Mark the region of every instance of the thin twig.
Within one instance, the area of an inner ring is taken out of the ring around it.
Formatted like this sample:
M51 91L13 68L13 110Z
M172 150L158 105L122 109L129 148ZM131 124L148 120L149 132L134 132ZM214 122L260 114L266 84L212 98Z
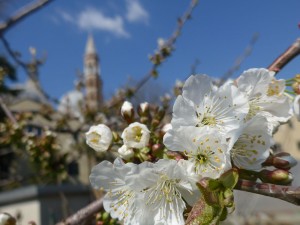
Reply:
M236 190L239 190L254 193L271 197L280 199L291 203L296 205L300 205L300 187L295 187L279 185L272 184L266 183L258 183L254 181L244 180L239 180L236 186L235 187Z
M13 124L17 124L17 122L15 118L4 102L1 96L0 97L0 105L6 115L11 121Z
M0 38L6 50L15 62L22 67L22 68L28 76L33 82L35 86L41 93L46 99L50 100L55 103L56 103L59 101L55 98L53 98L46 93L41 87L38 81L30 71L30 63L26 63L19 59L12 48L11 47L9 43L4 36L0 34ZM40 66L40 63L39 64Z
M241 56L240 56L235 60L234 64L220 79L220 85L222 84L229 78L239 69L241 65L250 54L251 54L255 44L258 39L259 35L258 33L254 33L248 45L245 49Z
M166 48L173 52L174 49L174 45L178 37L181 33L182 29L185 24L191 17L192 13L196 6L197 6L198 2L197 0L192 0L189 7L185 13L178 19L177 26L175 30L172 34L170 38L165 42L164 46L165 50ZM146 73L142 79L132 88L130 88L132 95L131 97L137 93L151 78L151 77L155 77L154 73L157 73L157 70L159 66L161 66L162 62L171 54L165 55L161 50L160 52L153 55L153 57L157 56L160 58L159 63L154 63L150 70ZM109 104L108 108L113 107L117 105L126 99L126 96L122 96L118 101L114 102L110 105Z
M268 68L268 69L277 73L293 59L300 54L300 38L298 38L292 45L275 60L274 61Z
M103 206L103 198L101 198L97 200L88 205L66 219L56 224L57 225L77 225L84 224L85 221L90 218L95 214L100 211Z
M7 30L11 28L19 22L38 10L42 7L49 3L53 1L54 0L39 0L34 2L33 2L25 6L4 22L0 24L0 35L3 35Z

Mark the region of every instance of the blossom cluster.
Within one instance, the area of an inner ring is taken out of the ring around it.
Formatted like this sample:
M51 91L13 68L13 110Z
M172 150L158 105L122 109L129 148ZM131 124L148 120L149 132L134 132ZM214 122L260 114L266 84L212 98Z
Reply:
M263 169L263 163L270 157L270 148L273 143L272 136L280 124L288 121L292 114L290 98L285 95L285 80L278 80L274 77L274 73L266 69L250 69L242 73L235 81L229 81L219 86L215 84L213 79L205 75L193 75L188 78L182 88L182 94L178 96L174 103L171 123L164 128L163 137L164 151L173 151L182 157L169 157L165 154L157 155L155 159L141 156L141 162L137 164L134 159L137 155L148 149L152 139L152 134L157 127L147 127L148 122L134 122L133 116L134 112L132 104L128 102L124 103L121 110L122 117L130 124L121 134L121 144L118 150L118 156L114 162L103 161L92 169L90 180L94 188L103 188L106 192L104 199L104 208L112 217L124 221L124 224L185 224L184 212L189 206L193 206L202 194L196 184L203 178L217 179L232 168L254 171L259 171ZM111 147L112 140L115 136L106 125L101 124L93 127L86 134L88 145L98 151L105 151ZM148 109L149 105L145 103L140 106L140 115L145 114Z

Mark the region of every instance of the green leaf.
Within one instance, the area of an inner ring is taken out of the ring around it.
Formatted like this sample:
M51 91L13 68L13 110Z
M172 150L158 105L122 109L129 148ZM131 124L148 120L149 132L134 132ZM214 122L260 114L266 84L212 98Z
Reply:
M186 225L194 225L198 224L205 225L215 225L219 221L223 211L223 208L219 207L211 206L207 204L203 197L198 200L198 201L193 207L187 218L186 223Z
M220 181L211 179L208 181L208 188L210 191L214 191L218 190L222 187L222 183Z
M233 169L230 170L226 172L222 175L221 176L219 179L221 183L222 183L225 188L233 189L238 181L239 175L237 170L233 168Z

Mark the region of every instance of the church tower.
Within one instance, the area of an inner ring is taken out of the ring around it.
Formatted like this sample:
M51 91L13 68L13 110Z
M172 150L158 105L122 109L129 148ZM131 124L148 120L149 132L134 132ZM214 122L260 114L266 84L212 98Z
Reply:
M97 112L100 108L103 102L102 89L103 84L101 79L100 76L99 59L97 53L92 35L89 35L85 51L84 62L84 74L86 93L86 105L88 110L90 111Z

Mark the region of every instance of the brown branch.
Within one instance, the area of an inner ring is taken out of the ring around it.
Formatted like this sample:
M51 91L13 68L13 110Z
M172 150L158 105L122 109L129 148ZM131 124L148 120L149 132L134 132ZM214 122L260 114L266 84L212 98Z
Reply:
M66 219L56 224L57 225L77 225L84 224L85 221L90 218L95 214L100 211L103 206L103 198L101 198L97 200L88 205Z
M268 69L277 73L293 59L300 54L300 38L298 38L291 46L274 61L268 68Z
M31 71L30 73L30 67L33 65L30 63L26 63L19 59L17 55L16 55L14 51L11 47L9 43L4 36L0 34L0 38L6 50L15 62L22 67L22 68L28 76L33 82L35 86L42 94L45 98L55 103L58 103L58 100L55 98L53 98L50 96L43 90L35 76ZM42 64L42 60L38 60L34 66L38 66Z
M249 192L267 196L280 199L291 203L296 205L300 205L300 187L295 187L279 185L272 184L266 183L258 183L254 181L244 180L239 180L237 184L234 189Z
M0 105L6 115L11 121L13 124L17 124L17 122L15 118L4 102L1 96L0 97Z
M245 49L241 56L240 56L235 60L234 65L230 68L229 69L220 79L220 85L222 84L229 78L239 69L241 65L250 54L251 54L255 44L259 36L259 34L258 33L254 33L248 45Z
M4 22L0 24L0 35L3 35L7 30L11 28L19 22L38 10L42 7L49 3L53 1L54 0L39 0L34 2L33 2L25 6Z
M193 11L197 5L198 4L198 0L191 0L189 7L185 13L178 19L177 26L175 30L170 37L165 43L163 47L164 48L162 48L158 50L160 51L149 58L154 58L158 57L159 58L159 62L155 62L151 68L137 84L133 88L129 88L132 95L131 97L139 91L151 78L152 77L156 77L157 70L158 68L166 58L170 56L172 51L175 50L174 45L177 39L181 33L182 29L185 24L191 17ZM117 105L121 102L125 100L127 96L122 96L118 101L114 102L108 106L108 108L113 107ZM167 48L170 52L167 54L165 54L164 50L166 50Z

